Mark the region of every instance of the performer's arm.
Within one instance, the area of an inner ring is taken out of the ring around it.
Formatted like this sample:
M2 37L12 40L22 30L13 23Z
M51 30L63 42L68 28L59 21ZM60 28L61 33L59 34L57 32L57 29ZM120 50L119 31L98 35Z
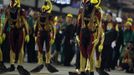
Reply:
M105 39L105 34L102 26L102 17L103 17L103 14L102 14L102 9L100 8L97 10L96 15L97 16L97 19L98 21L97 22L99 26L98 26L98 39L100 39L99 52L102 52L103 48L104 39ZM100 38L101 38L101 39Z
M4 30L3 28L2 34L3 40L5 40L8 27L8 18L6 18L5 21L4 26Z
M23 17L22 17L26 30L26 34L29 35L29 26L25 18Z
M36 38L38 30L38 26L37 23L38 25L37 20L34 25L34 33Z
M8 18L6 18L5 21L4 26L3 33L6 33L8 26Z
M38 27L38 21L36 21L34 25L34 31L35 43L37 39Z
M2 23L0 19L0 45L1 45L3 40L2 37Z

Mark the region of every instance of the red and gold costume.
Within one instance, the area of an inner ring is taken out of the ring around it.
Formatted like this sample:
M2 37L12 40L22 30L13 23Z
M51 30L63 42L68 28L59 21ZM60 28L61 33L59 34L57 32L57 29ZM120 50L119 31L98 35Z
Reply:
M97 52L97 58L96 56L97 60L97 67L100 67L101 60L101 56L100 54L102 50L103 46L103 39L104 41L103 37L104 35L103 30L101 26L101 17L102 19L101 8L99 7L100 1L101 0L83 0L82 4L82 8L81 6L78 16L78 25L77 23L78 27L78 35L76 39L79 41L80 49L80 72L81 74L79 75L94 75L95 65L95 58L94 56L95 52ZM98 44L98 49L97 49L96 48ZM100 41L100 45L99 43ZM99 51L95 51L97 50Z
M3 62L3 54L2 49L1 49L4 38L3 38L2 34L3 30L2 32L2 26L3 26L0 18L0 74L6 72L6 68L7 69Z
M20 65L23 63L24 59L24 42L27 41L28 43L29 37L28 33L29 33L28 29L28 25L24 15L24 10L20 8L20 0L11 0L9 7L8 15L7 16L5 21L4 32L3 36L5 37L5 34L8 28L9 32L9 37L10 53L10 61L11 67L6 70L10 71L14 71L15 70L15 66L14 66L17 56L18 58L18 66L17 68L20 74L25 75L29 75L31 74Z
M44 41L45 43L46 51L45 56L46 60L45 63L48 70L49 71L53 73L53 72L57 72L58 70L50 64L51 55L51 51L50 49L51 45L54 41L54 32L52 24L52 16L51 18L52 5L50 0L46 0L43 6L42 7L40 15L37 21L36 20L35 29L35 40L37 44L38 48L38 62L39 66L38 66L31 71L32 72L38 72L44 67L43 62L43 51Z

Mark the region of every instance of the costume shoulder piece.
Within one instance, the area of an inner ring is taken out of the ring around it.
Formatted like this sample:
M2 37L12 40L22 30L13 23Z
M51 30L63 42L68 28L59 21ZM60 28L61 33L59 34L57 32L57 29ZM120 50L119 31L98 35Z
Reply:
M99 7L100 8L96 8L95 13L96 17L97 15L98 20L101 20L102 13L102 9Z

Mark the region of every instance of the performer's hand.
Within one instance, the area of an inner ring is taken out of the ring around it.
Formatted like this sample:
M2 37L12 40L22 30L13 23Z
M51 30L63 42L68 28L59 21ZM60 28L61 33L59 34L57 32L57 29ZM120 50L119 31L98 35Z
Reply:
M37 37L35 35L35 43L37 41Z
M103 49L103 45L99 45L99 52L102 52Z
M80 41L78 36L76 36L76 40L78 43L79 45L80 43Z
M111 45L112 48L115 48L116 46L116 41L113 41Z
M3 32L2 38L3 42L5 40L6 36L5 32L4 34Z
M1 36L0 37L0 46L2 44L3 40Z
M98 44L99 41L100 40L96 39L91 43L94 44Z
M30 39L29 35L26 35L25 40L27 43L31 40Z
M50 42L51 45L54 44L54 39L51 39Z

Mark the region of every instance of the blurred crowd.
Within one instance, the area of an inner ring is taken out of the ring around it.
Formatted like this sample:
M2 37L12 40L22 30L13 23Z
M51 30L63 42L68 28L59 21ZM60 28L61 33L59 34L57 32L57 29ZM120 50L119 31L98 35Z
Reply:
M102 25L105 35L104 45L102 55L107 56L103 62L107 65L103 65L105 66L105 70L109 71L112 70L124 70L129 73L134 73L134 25L133 18L129 17L126 18L118 17L113 16L112 12L104 12L103 14ZM58 15L52 15L52 22L54 30L55 38L53 45L51 47L51 55L52 53L51 59L52 57L51 62L58 65L70 66L77 65L75 66L79 65L77 63L79 60L79 49L78 44L76 40L77 21L77 16L71 15L73 14L68 13L66 16ZM25 43L25 52L26 62L30 63L34 63L37 62L37 53L38 47L36 46L35 39L35 23L39 15L39 11L34 11L36 10L29 9L24 13L28 23L29 27L30 35L30 39L29 43ZM3 53L3 61L5 62L9 62L9 53L10 55L8 33L6 33L6 37L2 45L1 45ZM1 8L0 11L0 22L2 27L4 27L5 18L7 17L6 15L7 13L5 12L9 9L3 8ZM76 64L71 64L71 62L73 59L76 54ZM45 55L45 46L43 51L44 53ZM45 62L45 57L44 60Z

